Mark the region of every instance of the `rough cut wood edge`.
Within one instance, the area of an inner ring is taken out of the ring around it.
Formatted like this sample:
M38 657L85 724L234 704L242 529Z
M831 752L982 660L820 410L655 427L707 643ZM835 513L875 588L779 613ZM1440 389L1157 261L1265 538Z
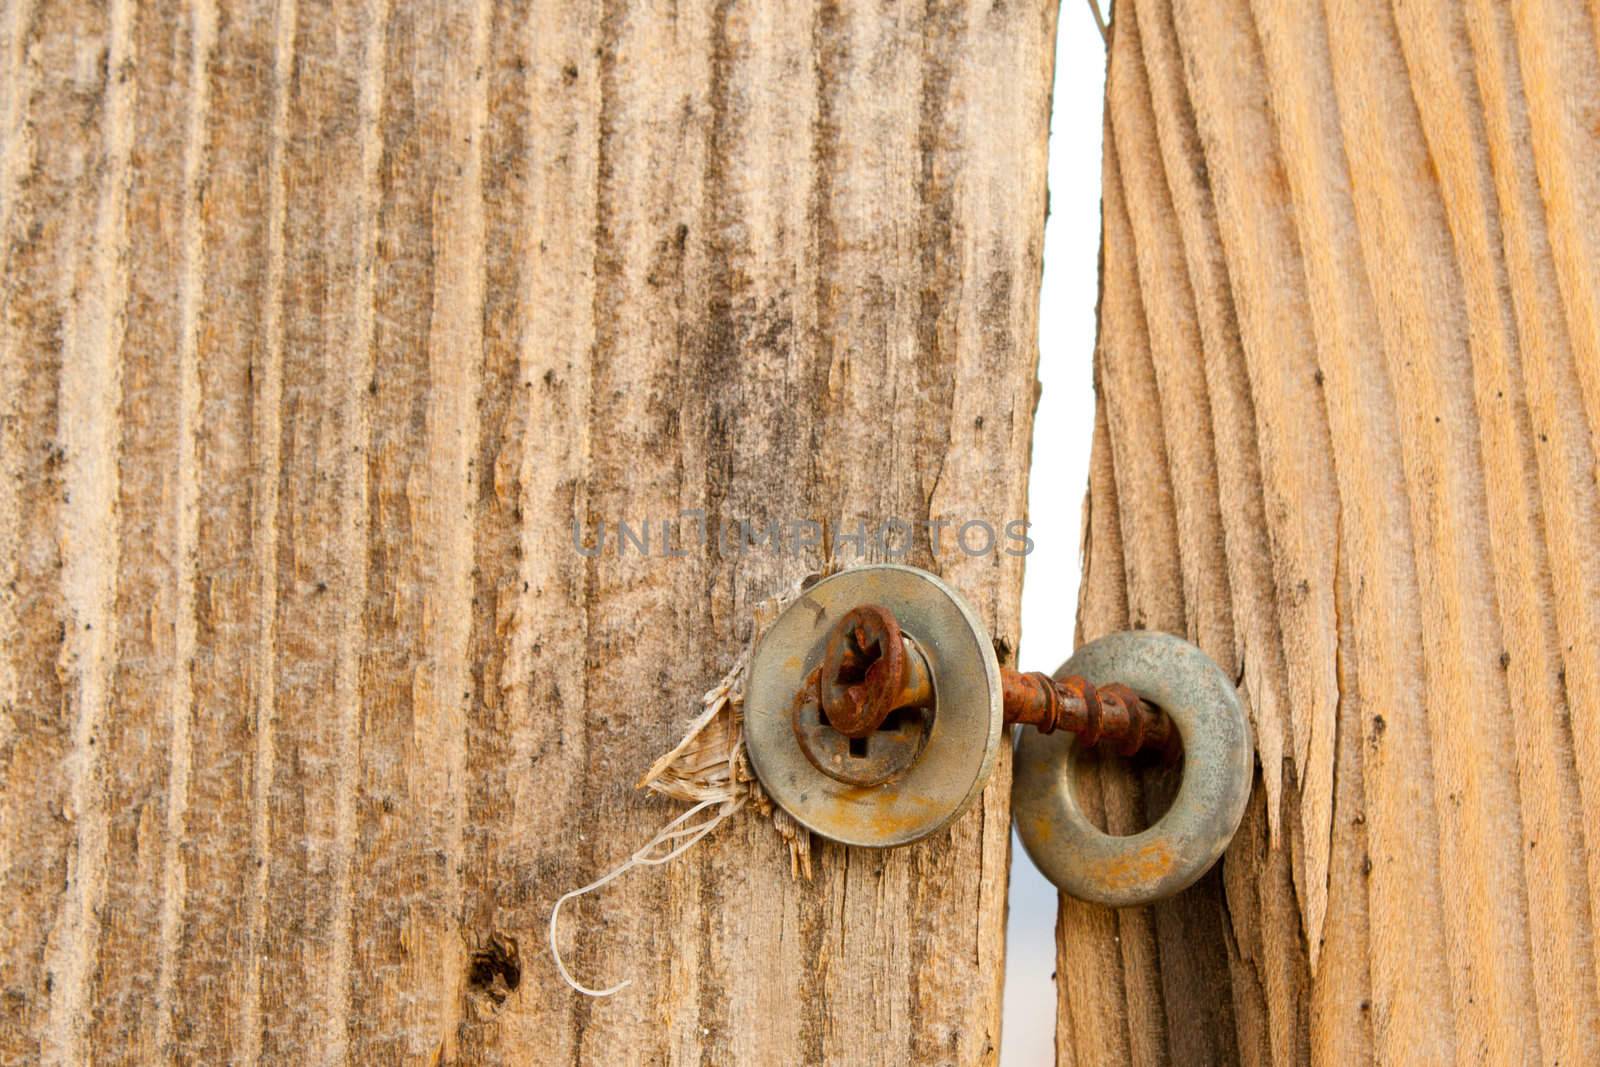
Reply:
M784 845L760 819L742 818L669 870L635 876L572 909L563 940L582 976L636 980L626 995L596 1003L561 988L540 943L552 899L617 862L680 809L630 788L741 647L751 606L849 543L856 521L1022 519L1032 421L1055 3L983 5L411 3L11 0L0 14L0 873L0 1060L230 1062L987 1063L997 1058L1009 833L1007 763L977 808L939 840L885 855L823 847L815 884L791 882ZM951 524L937 553L924 526L908 554L964 591L999 639L1015 648L1021 558L961 553ZM687 510L711 525L829 520L823 546L661 558L661 524ZM599 522L650 520L654 555L583 557L570 547L574 517L591 538Z
M1124 0L1114 14L1108 82L1103 279L1097 373L1101 408L1090 490L1082 637L1140 624L1185 633L1239 675L1256 726L1263 781L1222 873L1173 904L1106 918L1062 902L1058 1047L1064 1064L1193 1062L1198 1040L1211 1060L1258 1062L1592 1062L1600 1053L1593 921L1600 902L1600 767L1594 750L1600 701L1600 500L1596 463L1600 415L1600 250L1594 221L1600 208L1600 58L1594 9L1576 0L1388 6L1330 0L1323 9L1275 0ZM1207 901L1226 917L1162 937L1173 910L1209 916ZM1226 959L1214 985L1192 983L1196 960ZM1132 804L1126 783L1106 790L1107 819ZM1193 1035L1228 1018L1231 1032Z

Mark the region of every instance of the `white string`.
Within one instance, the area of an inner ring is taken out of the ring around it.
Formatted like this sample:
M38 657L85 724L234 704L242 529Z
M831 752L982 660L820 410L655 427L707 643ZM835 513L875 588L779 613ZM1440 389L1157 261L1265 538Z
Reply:
M742 793L737 797L727 800L712 798L698 803L670 822L624 863L590 884L567 893L557 900L551 912L549 931L550 950L561 977L575 991L597 998L614 995L632 984L632 978L626 979L609 988L598 990L587 987L573 978L563 961L557 943L557 926L560 909L567 901L600 889L636 866L658 866L669 862L686 851L744 805L749 794ZM696 825L684 826L687 821L705 809L720 804L721 808L710 818ZM651 855L652 850L681 838L685 839L662 855Z
M592 989L574 979L562 959L556 942L560 908L570 900L598 890L635 867L664 865L679 856L755 798L757 810L770 815L790 847L792 872L798 875L802 863L807 879L811 877L809 838L803 829L769 805L745 765L742 714L745 674L754 648L766 626L800 593L803 583L797 583L788 593L765 601L755 612L755 622L749 642L722 679L702 697L702 712L689 726L680 742L651 766L636 785L676 799L695 802L692 807L664 826L654 837L618 867L588 885L562 895L552 907L549 929L549 948L561 977L572 990L593 997L610 997L631 985L631 978L605 989ZM711 817L695 824L689 821L712 806L719 808ZM829 565L817 577L824 577L838 569Z

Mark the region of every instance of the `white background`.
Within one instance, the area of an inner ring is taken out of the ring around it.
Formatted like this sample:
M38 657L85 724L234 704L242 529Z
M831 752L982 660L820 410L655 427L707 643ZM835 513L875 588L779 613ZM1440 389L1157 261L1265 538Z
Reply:
M1028 516L1036 549L1026 558L1018 668L1053 672L1072 651L1080 570L1080 516L1087 483L1093 420L1092 361L1098 281L1102 127L1106 50L1087 4L1067 0L1060 10L1049 154L1050 213L1046 227L1040 325L1042 393L1035 422ZM1013 836L1001 1055L1001 1067L1032 1067L1054 1063L1056 890L1040 875Z

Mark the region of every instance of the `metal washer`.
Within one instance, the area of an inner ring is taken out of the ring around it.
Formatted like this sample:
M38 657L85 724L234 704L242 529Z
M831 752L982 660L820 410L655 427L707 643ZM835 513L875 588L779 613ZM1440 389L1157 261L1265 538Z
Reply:
M800 595L771 626L755 651L747 677L744 710L746 743L752 767L768 795L810 831L845 844L872 847L902 846L943 829L969 807L987 783L1004 733L999 665L985 627L957 592L927 572L886 563L847 570L821 580ZM828 632L851 609L871 602L888 608L925 652L933 678L935 705L930 735L917 762L898 777L879 786L852 786L823 774L805 757L795 736L791 718L798 690L821 660Z
M1182 779L1170 808L1156 823L1136 835L1112 836L1097 828L1080 809L1073 786L1079 749L1074 735L1063 731L1047 735L1022 730L1016 745L1012 797L1013 818L1022 843L1042 873L1066 893L1083 900L1118 907L1146 904L1180 893L1205 873L1226 849L1243 817L1253 781L1254 752L1248 720L1231 679L1200 648L1172 635L1150 631L1112 633L1080 648L1055 676L1080 675L1097 685L1120 681L1169 713L1180 734L1185 751Z

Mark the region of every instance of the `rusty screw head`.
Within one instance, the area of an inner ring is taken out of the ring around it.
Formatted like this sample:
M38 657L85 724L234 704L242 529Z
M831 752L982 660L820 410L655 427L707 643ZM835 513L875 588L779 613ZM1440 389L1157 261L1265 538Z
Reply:
M900 629L895 615L885 607L870 603L849 610L827 634L821 664L797 693L793 724L802 751L813 766L835 780L862 787L882 785L899 777L917 761L929 736L933 715L933 693L929 667L920 646Z
M906 651L896 616L881 606L869 604L853 608L830 633L818 680L820 703L831 727L847 737L859 739L872 735L895 708L906 679Z

